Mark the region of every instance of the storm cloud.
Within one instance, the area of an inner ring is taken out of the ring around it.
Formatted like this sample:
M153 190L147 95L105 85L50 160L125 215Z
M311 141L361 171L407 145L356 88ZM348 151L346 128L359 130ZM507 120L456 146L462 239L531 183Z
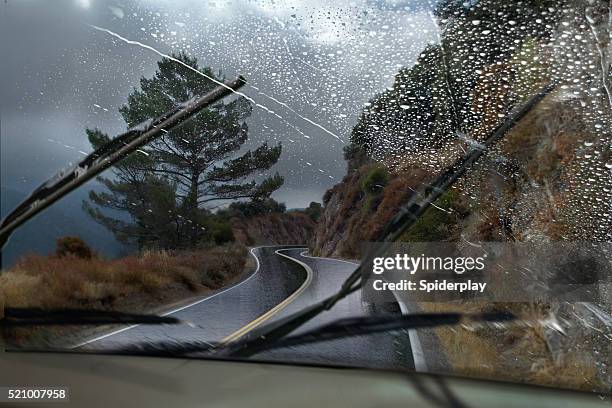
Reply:
M320 200L323 192L341 179L346 170L342 152L364 103L391 84L398 68L412 64L422 49L436 37L430 14L432 3L424 1L221 1L170 0L132 1L61 0L52 2L40 0L15 1L7 0L1 5L2 69L0 93L2 186L26 192L72 161L76 162L91 150L83 129L96 127L113 136L126 129L118 110L141 77L154 74L160 56L144 48L128 44L91 26L103 27L127 39L139 41L167 54L183 51L198 58L200 64L220 71L229 78L241 73L249 80L244 92L267 109L256 107L248 121L250 144L282 142L282 158L273 169L285 177L285 185L273 195L289 207L304 207L311 201Z

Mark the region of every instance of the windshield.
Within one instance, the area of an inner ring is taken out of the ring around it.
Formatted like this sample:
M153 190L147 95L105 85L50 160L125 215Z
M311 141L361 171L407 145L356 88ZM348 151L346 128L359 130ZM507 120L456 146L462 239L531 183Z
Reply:
M290 334L297 335L340 320L339 332L358 321L364 334L304 344L299 338L238 356L263 360L443 373L599 392L610 390L611 297L612 81L611 72L612 6L603 1L399 0L315 1L70 0L50 2L5 0L1 6L1 155L2 265L0 297L7 318L24 319L24 311L55 318L57 310L128 312L121 319L134 325L59 325L43 324L4 328L3 336L9 347L111 352L136 347L199 344L222 350L258 336L310 306L334 299ZM371 324L416 314L430 315L426 328L396 327L371 333ZM512 316L512 322L482 322L482 312ZM461 321L440 313L468 316L475 321Z

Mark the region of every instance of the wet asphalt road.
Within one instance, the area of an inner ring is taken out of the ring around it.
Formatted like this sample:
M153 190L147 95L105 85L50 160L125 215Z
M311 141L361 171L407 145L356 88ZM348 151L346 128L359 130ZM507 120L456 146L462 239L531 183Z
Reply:
M242 282L203 298L196 303L171 313L175 317L191 322L195 325L137 326L94 339L82 347L89 349L110 349L145 342L202 340L209 342L216 342L236 331L276 306L302 286L308 276L305 268L294 261L278 255L278 251L310 266L312 279L299 295L283 309L269 318L268 323L333 294L356 267L354 263L326 258L315 258L307 256L305 248L255 247L251 253L260 262L257 270ZM397 368L414 369L407 332L362 336L270 351L256 355L255 359L379 368ZM339 302L335 307L312 320L297 331L306 330L339 318L377 313L399 313L399 307L393 310L362 302L361 293L357 292Z

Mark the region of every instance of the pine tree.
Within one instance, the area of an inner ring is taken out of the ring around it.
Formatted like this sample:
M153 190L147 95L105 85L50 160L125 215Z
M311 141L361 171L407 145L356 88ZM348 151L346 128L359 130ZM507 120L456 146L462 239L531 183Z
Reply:
M280 157L282 145L270 146L265 143L253 150L240 154L240 150L248 137L248 127L245 121L251 114L252 106L244 97L234 97L228 102L218 102L129 157L114 168L113 177L98 179L107 188L105 192L90 191L90 201L83 204L93 218L109 229L123 242L136 242L140 247L155 246L166 248L194 246L203 240L212 239L207 229L212 214L208 208L213 201L245 199L264 200L283 184L283 178L277 174L258 181L260 173L272 167ZM141 78L140 89L134 89L128 98L128 103L119 109L127 125L131 127L162 114L197 95L202 95L217 86L214 82L172 60L165 58L158 62L158 70L152 78ZM196 59L181 53L173 57L219 81L224 80L220 72L216 75L210 68L199 68ZM90 142L95 149L109 141L109 137L96 129L86 131ZM130 217L114 218L102 209L126 212Z

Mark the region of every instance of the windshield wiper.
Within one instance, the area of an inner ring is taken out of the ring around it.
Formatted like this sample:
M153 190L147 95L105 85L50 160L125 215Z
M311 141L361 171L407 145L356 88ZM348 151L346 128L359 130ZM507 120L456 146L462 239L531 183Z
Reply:
M303 333L284 337L272 343L268 342L262 342L252 343L248 349L249 355L276 348L291 347L343 338L377 333L411 329L428 328L459 325L465 323L491 324L498 323L506 323L515 319L513 314L505 312L493 312L489 313L472 314L452 313L427 313L404 315L364 316L339 319L333 322ZM245 347L239 347L233 355L238 356L245 352Z
M178 324L183 322L181 320L170 316L160 316L153 314L139 314L114 311L75 309L53 309L31 308L4 308L2 316L2 310L0 310L0 327L30 326L35 325L92 325L115 324Z
M337 302L361 288L362 282L361 278L365 267L369 261L385 252L391 243L397 241L401 234L411 227L430 206L439 198L482 156L535 107L555 88L556 84L552 83L545 86L537 93L531 97L521 106L512 112L497 126L480 146L472 148L439 176L421 192L413 195L406 205L401 208L399 212L387 225L376 241L387 245L379 245L365 255L364 259L356 269L345 281L336 294L290 315L276 322L270 323L252 331L240 339L217 351L222 355L248 357L267 344L279 341L294 330L321 313L332 308Z
M227 346L201 341L182 342L177 341L148 342L132 344L122 348L112 350L112 353L148 355L153 356L184 356L204 353L219 356L216 352L219 347L227 352L222 355L228 355L233 358L238 357L245 357L244 352L248 350L248 356L274 349L298 346L357 336L411 329L440 327L441 326L453 326L461 324L474 325L487 325L504 324L516 320L515 316L508 312L489 312L475 314L453 313L425 313L405 315L382 315L342 318L296 335L286 336L274 342L251 340L248 348L236 343Z
M90 154L76 165L60 172L33 191L28 197L3 219L0 225L0 252L13 231L40 212L58 200L137 150L141 147L181 124L205 108L218 101L243 86L247 82L241 75L238 78L218 86L203 96L197 96L179 105L173 109L154 119L145 121L131 128L126 132L113 139Z

